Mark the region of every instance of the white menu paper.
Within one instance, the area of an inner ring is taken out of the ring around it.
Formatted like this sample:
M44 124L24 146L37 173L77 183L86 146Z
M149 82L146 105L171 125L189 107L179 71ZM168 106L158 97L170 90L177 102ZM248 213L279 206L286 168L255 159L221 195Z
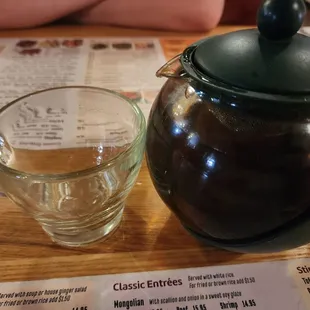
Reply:
M155 76L156 71L165 63L165 58L159 38L142 38L100 37L98 38L34 38L12 39L0 39L0 108L13 100L32 92L53 87L72 85L85 85L105 88L116 91L128 97L138 104L147 119L152 104L164 81ZM76 115L77 111L72 110L75 106L68 100L65 106L59 107L60 100L53 98L52 103L46 102L39 111L27 106L27 100L18 112L18 120L12 126L13 145L18 148L37 149L50 149L82 146L86 145L84 137L86 131L95 129L93 135L93 140L100 139L105 143L102 139L110 129L114 132L113 127L121 129L118 132L125 132L126 128L118 128L120 124L115 124L110 128L100 128L93 125L102 122L103 116L99 114L88 126L82 118L77 121ZM111 110L113 107L113 102L111 102ZM109 143L115 144L115 140ZM110 140L107 136L105 140Z
M218 310L222 309L285 310L303 310L310 309L310 259L297 259L295 260L209 267L122 274L48 280L40 281L5 283L0 283L0 309L24 309L93 310L130 309L141 310Z
M0 107L15 99L34 91L54 87L70 85L86 85L106 88L120 92L137 102L147 118L152 102L165 80L155 77L156 72L166 61L160 40L152 37L139 38L123 37L99 37L97 38L34 38L12 39L0 39Z

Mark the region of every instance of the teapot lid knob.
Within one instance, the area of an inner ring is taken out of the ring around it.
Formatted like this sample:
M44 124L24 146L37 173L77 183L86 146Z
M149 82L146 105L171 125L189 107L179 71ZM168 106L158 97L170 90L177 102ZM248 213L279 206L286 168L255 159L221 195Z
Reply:
M295 35L301 27L306 14L307 10L304 0L264 0L261 4L259 9L257 13L257 26L261 35L267 39L275 41L288 39Z

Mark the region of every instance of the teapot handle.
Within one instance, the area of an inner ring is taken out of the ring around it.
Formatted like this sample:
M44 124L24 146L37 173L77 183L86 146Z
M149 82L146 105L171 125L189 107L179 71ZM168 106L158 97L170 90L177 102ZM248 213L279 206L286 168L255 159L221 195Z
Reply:
M181 53L170 60L157 71L156 74L157 77L178 78L181 78L185 76L187 74L186 73L182 68L180 61Z

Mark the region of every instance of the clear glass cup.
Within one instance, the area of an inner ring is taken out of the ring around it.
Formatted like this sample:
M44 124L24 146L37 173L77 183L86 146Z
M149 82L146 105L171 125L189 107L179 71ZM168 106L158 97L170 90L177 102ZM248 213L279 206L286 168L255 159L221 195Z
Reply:
M43 229L56 243L67 246L83 246L98 241L107 236L118 227L121 221L126 199L134 184L140 169L144 153L146 128L145 119L139 107L128 99L112 91L98 88L77 86L53 88L33 93L14 101L0 110L0 181L1 191L16 204L21 207L39 223Z

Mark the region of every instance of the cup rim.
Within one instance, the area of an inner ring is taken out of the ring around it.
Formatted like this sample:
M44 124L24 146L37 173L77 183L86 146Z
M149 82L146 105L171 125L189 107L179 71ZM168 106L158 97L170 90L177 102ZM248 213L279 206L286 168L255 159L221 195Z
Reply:
M108 93L123 100L133 108L138 121L138 132L129 147L114 156L108 161L92 167L67 173L51 174L50 173L44 174L38 174L30 173L14 169L7 166L0 162L0 173L1 171L14 177L23 178L32 178L30 179L49 181L78 178L95 173L99 171L103 171L114 166L128 155L136 147L146 134L146 121L142 111L134 101L127 97L115 91L106 88L100 87L80 85L72 85L70 86L63 86L47 88L29 93L12 101L0 108L0 115L6 110L15 104L23 100L32 96L57 90L65 89L75 89L94 90L99 92Z

